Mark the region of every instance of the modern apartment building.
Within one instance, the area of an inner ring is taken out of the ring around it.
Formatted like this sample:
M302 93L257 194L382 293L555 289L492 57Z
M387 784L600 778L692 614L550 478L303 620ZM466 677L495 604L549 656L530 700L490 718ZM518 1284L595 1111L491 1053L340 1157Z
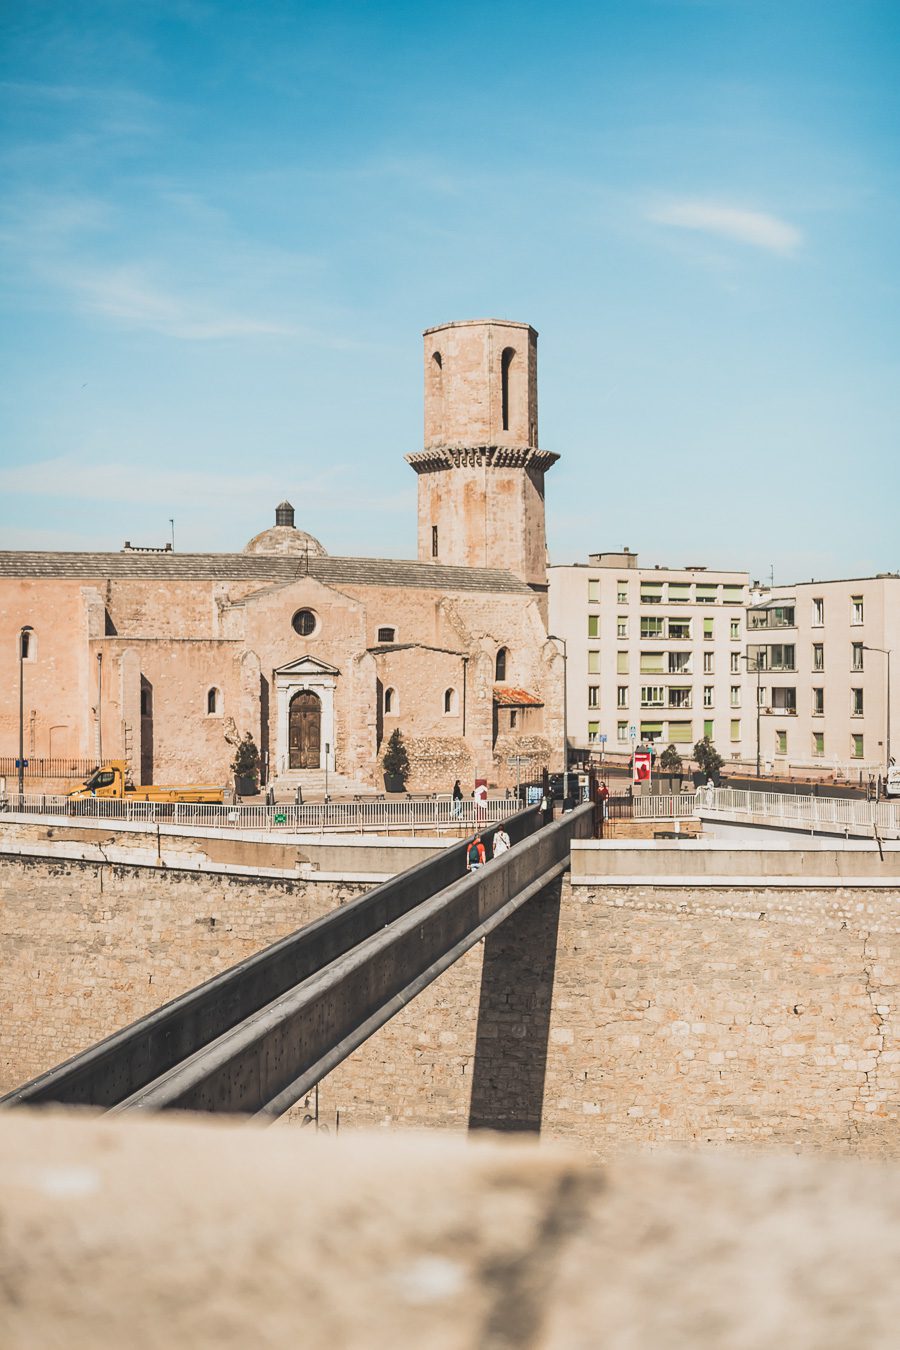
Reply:
M661 748L673 743L688 755L696 740L708 735L724 758L745 758L752 743L756 709L747 703L745 610L749 602L749 574L741 571L712 571L700 566L686 569L640 568L637 555L626 548L619 553L590 554L587 564L549 566L549 631L566 642L567 728L570 749L629 753L633 739L655 742Z
M777 771L783 763L821 765L834 771L877 773L887 766L888 748L895 758L900 753L900 695L896 679L900 673L900 574L855 579L807 582L756 592L747 613L747 677L753 686L758 685L760 757L764 771ZM748 690L751 707L758 697L756 687ZM888 696L888 672L892 682L891 697ZM888 731L888 707L893 725ZM752 730L755 754L756 727Z

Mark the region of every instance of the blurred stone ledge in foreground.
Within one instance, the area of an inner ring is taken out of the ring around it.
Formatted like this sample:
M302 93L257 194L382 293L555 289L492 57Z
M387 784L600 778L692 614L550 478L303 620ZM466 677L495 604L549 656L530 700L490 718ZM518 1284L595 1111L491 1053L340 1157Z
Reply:
M389 1134L330 1137L288 1126L265 1129L193 1117L116 1121L90 1114L21 1112L0 1117L0 1314L5 1350L39 1347L303 1346L305 1350L368 1350L533 1347L545 1350L658 1347L721 1350L789 1344L794 1350L896 1347L900 1310L900 1172L868 1161L715 1153L627 1155L598 1170L574 1154L485 1135L472 1143L449 1135Z

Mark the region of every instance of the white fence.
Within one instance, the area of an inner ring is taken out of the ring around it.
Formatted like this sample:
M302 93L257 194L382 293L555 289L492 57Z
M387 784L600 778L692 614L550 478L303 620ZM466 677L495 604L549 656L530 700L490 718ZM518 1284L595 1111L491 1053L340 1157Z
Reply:
M876 802L855 799L719 788L715 789L698 789L696 796L699 810L705 813L719 812L761 816L771 821L796 822L805 826L828 825L848 828L859 827L891 832L900 831L900 802Z
M26 816L104 819L195 827L269 831L312 832L330 829L352 830L457 826L472 829L497 823L522 809L514 798L492 798L482 805L471 800L455 803L450 799L406 799L395 801L372 801L317 803L298 805L228 805L148 802L95 798L72 800L64 796L10 793L0 801L0 810Z
M687 819L697 815L697 799L694 793L685 794L653 794L634 796L632 806L633 819L657 820L676 819Z

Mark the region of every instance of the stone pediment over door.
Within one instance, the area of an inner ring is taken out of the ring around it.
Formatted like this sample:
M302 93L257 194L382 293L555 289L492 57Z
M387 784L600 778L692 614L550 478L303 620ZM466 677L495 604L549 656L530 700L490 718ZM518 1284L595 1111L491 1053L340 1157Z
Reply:
M276 736L275 761L279 778L292 770L291 757L291 734L300 735L300 740L312 733L309 744L300 744L299 766L305 768L334 769L335 723L335 691L340 670L311 655L306 655L274 670L274 678L276 705ZM299 700L295 707L296 718L293 723L291 709L295 699ZM310 760L309 745L315 746L314 757Z
M317 658L307 655L275 669L274 674L277 677L329 676L334 677L340 675L340 670Z

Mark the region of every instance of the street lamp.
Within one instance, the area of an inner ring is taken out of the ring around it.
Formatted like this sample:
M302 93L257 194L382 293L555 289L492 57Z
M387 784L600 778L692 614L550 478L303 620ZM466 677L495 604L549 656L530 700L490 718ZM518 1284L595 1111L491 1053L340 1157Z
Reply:
M754 668L757 676L756 689L756 778L761 778L760 724L761 709L760 704L760 677L761 669L759 651L754 655ZM750 662L751 658L749 654L741 653L741 659L747 662L747 672L751 672Z
M564 666L563 711L563 797L564 803L568 798L568 745L567 722L567 643L565 639L556 635L548 634L550 640L562 644L562 651Z
M892 650L869 645L863 644L863 650L880 652L886 656L886 778L891 766L891 723L890 700L891 687L890 672L890 661Z
M19 744L18 767L18 790L20 798L24 793L24 660L28 650L30 639L30 634L34 631L31 625L25 625L20 629L19 640Z

